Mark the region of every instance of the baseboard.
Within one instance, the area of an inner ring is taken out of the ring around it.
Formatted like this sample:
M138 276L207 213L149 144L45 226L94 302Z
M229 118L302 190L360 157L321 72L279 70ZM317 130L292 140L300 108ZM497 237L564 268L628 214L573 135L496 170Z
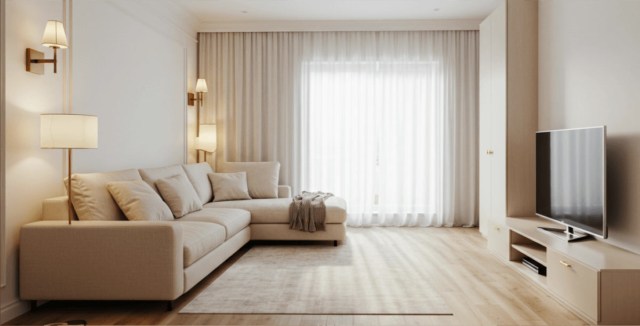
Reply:
M30 306L29 302L21 301L17 300L5 306L0 309L0 324L3 324L21 315L26 313L30 310Z

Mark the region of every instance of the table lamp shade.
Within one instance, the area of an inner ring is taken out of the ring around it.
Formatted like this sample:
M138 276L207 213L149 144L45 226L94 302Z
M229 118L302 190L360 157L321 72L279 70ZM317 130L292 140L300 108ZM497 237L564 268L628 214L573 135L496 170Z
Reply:
M94 116L75 114L41 114L41 148L98 148L98 119Z
M216 151L217 146L216 137L216 125L212 124L205 124L200 126L200 135L196 139L195 147L197 150L201 150L212 153Z

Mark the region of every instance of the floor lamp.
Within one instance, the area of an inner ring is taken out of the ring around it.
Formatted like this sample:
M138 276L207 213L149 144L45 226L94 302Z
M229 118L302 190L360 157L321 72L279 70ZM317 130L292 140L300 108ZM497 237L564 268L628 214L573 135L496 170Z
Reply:
M72 197L72 180L71 176L72 168L72 149L80 149L97 148L98 144L98 120L95 116L75 114L42 114L40 124L41 148L54 149L67 149L68 161L67 170L68 186L67 184L68 206L68 223L71 224L73 214Z

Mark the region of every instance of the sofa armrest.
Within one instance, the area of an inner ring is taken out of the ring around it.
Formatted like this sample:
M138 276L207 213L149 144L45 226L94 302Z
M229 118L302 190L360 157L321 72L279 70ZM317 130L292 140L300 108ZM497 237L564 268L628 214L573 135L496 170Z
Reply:
M57 197L49 198L44 200L42 206L42 220L68 220L68 196L61 196ZM77 219L75 212L73 212L73 219Z
M183 237L181 224L175 222L127 221L76 221L69 225L64 221L42 221L25 225L21 228L20 239L20 297L24 300L174 300L183 293Z
M286 185L279 185L278 188L278 198L291 198L292 194L291 193L291 187Z

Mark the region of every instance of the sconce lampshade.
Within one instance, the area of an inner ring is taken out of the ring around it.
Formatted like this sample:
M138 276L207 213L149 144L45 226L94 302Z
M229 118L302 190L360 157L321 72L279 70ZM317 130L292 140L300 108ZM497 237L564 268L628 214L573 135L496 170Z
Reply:
M212 153L216 151L217 147L216 136L216 124L205 124L200 126L200 135L196 138L195 147L197 150L201 150Z
M41 114L41 148L97 148L98 144L98 119L94 116L75 114Z
M47 22L44 33L42 39L42 45L48 47L62 48L64 49L68 47L67 39L62 22L53 20Z
M197 79L195 91L204 93L208 92L207 84L205 79L200 78L198 79Z

